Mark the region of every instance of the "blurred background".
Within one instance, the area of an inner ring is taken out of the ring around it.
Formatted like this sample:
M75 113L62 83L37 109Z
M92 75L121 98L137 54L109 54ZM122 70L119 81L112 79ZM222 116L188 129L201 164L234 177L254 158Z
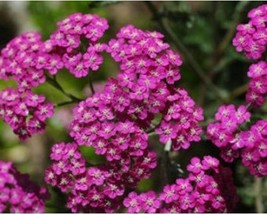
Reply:
M179 52L183 59L184 63L181 69L182 79L178 84L179 87L184 87L194 99L196 103L204 108L205 119L203 127L212 119L218 107L223 103L230 103L239 104L244 103L248 80L246 74L250 62L245 59L242 55L236 52L231 44L237 23L247 22L247 12L254 7L259 6L260 2L250 2L246 1L234 2L170 2L166 1L158 2L119 2L115 1L97 2L86 1L70 2L15 2L0 2L0 46L1 50L12 38L21 33L28 31L40 31L45 41L56 28L56 23L74 12L91 13L107 18L110 26L102 41L109 41L123 25L132 24L144 30L161 31L165 36L165 41L169 43L173 49ZM0 159L13 161L21 172L29 173L36 182L43 185L43 178L44 170L49 163L49 150L53 144L63 141L71 141L66 130L71 119L71 112L72 104L56 109L55 117L48 122L45 134L36 135L26 142L20 142L9 127L0 120ZM253 178L238 160L230 166L233 170L235 182L241 199L235 212L267 212L267 180ZM210 142L204 140L200 143L196 143L187 151L183 151L178 154L172 154L175 164L179 163L182 170L192 156L202 156L206 154L218 155L217 149L212 146ZM78 97L83 98L90 96L89 82L84 78L77 80L67 72L59 72L58 80L65 89ZM113 62L109 56L105 55L105 60L99 71L92 75L95 90L101 90L106 79L111 76L115 76L119 70L117 64ZM52 198L47 204L47 212L69 212L64 206L64 196L56 189L51 189ZM46 83L34 90L41 94L45 94L48 100L57 103L68 101L66 97ZM151 179L140 182L138 187L141 192L151 189L158 190L159 179L156 171ZM96 163L102 159L95 155L92 148L82 148L83 153ZM0 80L0 90L15 83L11 81L6 82ZM259 115L255 115L266 119L267 106L265 105ZM171 176L173 180L178 176L182 176L174 170ZM158 141L155 137L152 141Z

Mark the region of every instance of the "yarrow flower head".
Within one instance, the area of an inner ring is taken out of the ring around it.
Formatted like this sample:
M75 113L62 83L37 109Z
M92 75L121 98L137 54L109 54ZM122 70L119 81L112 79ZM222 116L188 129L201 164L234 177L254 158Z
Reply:
M196 106L195 102L190 98L187 92L183 89L175 89L173 93L167 97L168 102L167 105L166 112L164 112L163 120L161 122L159 126L156 130L160 137L160 142L165 144L169 141L171 141L172 149L175 151L182 149L188 149L191 142L196 141L200 141L200 135L202 131L200 126L198 123L205 118L203 118L203 112L201 108Z
M39 133L43 132L45 127L45 123L47 119L52 117L54 112L54 105L51 103L45 101L45 97L41 95L37 95L29 91L25 92L20 92L14 89L8 88L0 92L0 118L3 118L4 121L9 124L12 129L13 129L14 133L18 135L21 140L25 140L31 136L32 134Z
M144 121L149 125L156 114L160 113L163 115L163 119L156 131L160 136L160 141L165 144L168 140L172 140L172 149L177 150L181 148L185 149L189 147L191 141L199 141L201 130L197 123L203 119L202 110L196 106L194 102L188 95L184 89L176 89L173 84L180 79L180 74L178 66L182 65L182 60L178 54L168 48L170 46L162 41L163 35L156 32L144 32L130 25L122 28L117 35L117 40L111 40L107 49L114 59L121 64L121 72L118 76L118 80L116 84L117 91L120 92L119 88L124 88L124 93L118 98L122 100L115 100L114 106L118 106L118 112L129 109L127 113L132 115L139 120L142 126L145 125ZM122 107L117 103L125 103L125 100L127 105ZM129 100L124 99L128 94ZM119 96L115 92L115 97ZM189 116L193 113L193 117Z
M259 107L263 105L264 101L264 97L267 91L266 80L266 71L267 73L266 60L263 56L266 51L267 37L267 3L260 6L251 10L248 14L249 22L245 24L239 24L237 27L237 32L233 40L233 44L238 52L244 52L247 58L259 61L251 65L247 73L248 77L250 78L249 87L246 94L246 98L247 102L252 104L255 107Z
M47 189L43 187L39 187L38 185L34 183L30 180L28 175L19 173L11 162L0 161L0 213L9 211L13 213L43 213L45 210L45 201L49 198L49 194Z
M156 164L155 153L146 151L144 154L146 158L137 157L133 158L129 158L126 153L118 160L112 160L101 166L86 167L86 162L78 148L77 143L60 143L54 145L52 148L51 158L53 163L46 171L45 179L47 183L60 188L62 192L68 193L68 199L67 206L74 212L93 210L98 210L104 212L109 212L117 210L121 203L127 187L135 187L138 181L149 176L151 169L155 168ZM90 199L86 196L91 195Z
M181 178L177 179L175 184L167 185L163 188L163 192L158 195L155 192L151 191L139 194L132 192L124 199L123 203L129 212L137 213L138 212L152 213L193 212L230 212L234 210L238 198L231 174L231 170L220 165L219 161L217 159L210 156L205 156L203 161L196 157L193 158L187 168L189 172L188 178Z
M265 4L251 10L248 14L249 22L245 24L239 24L237 27L237 32L234 39L233 40L233 44L238 52L244 52L247 58L252 59L260 59L265 51L266 50L267 38L266 25L267 5Z
M44 69L46 69L46 64L49 57L43 50L43 46L44 44L39 33L35 32L29 32L20 35L9 42L6 47L1 50L0 63L0 79L6 80L10 77L14 79L17 83L19 91L25 91L44 83L46 79L44 73Z
M263 105L264 101L264 96L266 95L267 91L267 83L266 85L267 77L267 63L264 61L260 61L250 66L247 74L250 79L248 90L246 94L246 98L247 102L252 104L255 107L259 107Z
M247 110L246 107L241 105L237 108L233 105L221 105L215 115L216 122L210 123L207 128L207 136L215 145L221 149L221 155L224 160L228 162L231 162L239 156L239 149L243 148L245 145L244 139L241 138L238 129L239 126L245 122L248 121L251 115Z
M230 162L237 158L241 156L242 162L249 170L251 174L261 177L267 175L267 161L266 157L267 153L267 143L266 139L267 129L267 122L263 120L258 120L255 124L251 126L249 130L240 130L240 125L243 125L250 117L250 113L246 110L245 106L241 106L237 109L232 105L227 106L223 105L218 110L215 117L217 121L208 125L207 130L207 135L211 142L221 149L221 156L225 161Z
M103 36L104 32L108 29L108 25L106 19L98 17L97 15L74 13L62 21L58 22L58 28L55 32L51 34L50 39L45 42L46 51L51 57L50 61L48 61L49 70L50 74L54 75L63 67L67 68L76 78L80 78L86 76L90 70L96 71L102 63L103 59L99 53L105 49L105 45L97 42Z
M267 122L263 120L259 120L253 125L252 125L248 131L244 131L241 135L246 143L245 147L241 152L242 163L248 168L251 174L260 177L266 176L267 174Z

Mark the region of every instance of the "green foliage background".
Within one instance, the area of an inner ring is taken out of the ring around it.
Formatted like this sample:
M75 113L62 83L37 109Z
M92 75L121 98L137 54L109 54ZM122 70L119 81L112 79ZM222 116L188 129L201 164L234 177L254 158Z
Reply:
M102 40L105 41L114 36L120 27L126 24L132 24L145 30L157 30L166 35L165 40L177 51L182 55L184 63L181 69L182 79L177 85L186 88L199 105L203 107L206 120L203 124L204 127L212 118L218 106L224 103L231 103L238 104L243 103L248 80L246 76L246 72L250 63L240 54L235 51L231 44L237 23L247 21L246 13L252 8L261 4L260 2L249 2L245 1L235 2L152 2L148 3L142 2L118 2L114 1L98 2L91 1L45 2L34 2L28 2L28 10L32 21L38 30L43 35L43 39L47 39L56 28L56 23L74 12L93 13L108 19L110 27ZM1 159L9 160L13 159L20 170L31 174L37 182L43 183L43 170L49 163L49 149L54 143L62 141L71 141L63 124L58 117L50 120L45 134L37 136L28 143L19 143L17 137L13 136L9 127L0 120L0 133L4 133L0 137L0 153ZM234 170L235 182L238 188L240 199L236 212L257 212L255 202L260 199L265 212L267 212L267 183L266 178L261 180L261 192L255 192L256 181L238 161L230 167ZM218 155L218 151L207 140L192 146L188 151L184 151L174 154L176 162L180 164L183 169L193 155L200 156L207 154ZM88 78L78 79L73 78L67 71L61 71L57 79L67 91L81 98L86 98L85 89L88 85ZM111 76L115 76L119 70L118 65L113 62L109 56L105 55L105 60L99 71L89 75L97 85ZM47 212L69 212L64 205L65 197L55 188L51 188L52 198L47 204ZM39 93L45 94L48 99L56 103L67 101L67 98L48 84L44 84L35 90ZM151 179L140 182L139 190L144 191L152 188L158 190L160 181L157 170ZM39 166L38 161L32 162L29 150L34 148L34 144L42 148L43 155L42 162ZM94 165L104 161L101 157L96 156L92 148L82 148L82 152ZM157 151L163 147L157 143L156 137L150 140ZM261 111L254 114L266 119L266 105ZM7 82L0 81L0 90L11 84L15 84L11 81ZM178 176L177 171L173 170L172 180ZM14 158L18 154L26 156L25 158ZM66 106L66 111L70 111L72 106Z

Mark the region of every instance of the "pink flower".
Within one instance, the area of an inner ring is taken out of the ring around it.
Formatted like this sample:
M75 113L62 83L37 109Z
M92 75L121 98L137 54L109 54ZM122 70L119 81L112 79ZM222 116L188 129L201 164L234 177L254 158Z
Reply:
M192 173L197 174L201 172L203 167L201 163L199 158L195 158L195 157L191 159L191 164L187 166L187 170L190 172L194 172Z
M36 116L42 121L46 120L48 118L52 117L54 113L54 105L51 103L46 103L42 105L40 105L38 106L38 110L36 112Z
M210 156L204 156L204 158L202 162L202 168L205 170L213 169L216 172L218 172L219 162L217 159Z
M159 198L166 203L170 203L177 200L179 197L179 195L177 193L177 189L175 184L171 185L166 185L163 189L163 193L161 193Z
M142 193L140 196L141 210L143 210L145 212L151 213L155 213L160 206L160 201L156 198L156 194L152 191L150 191L146 193Z
M104 191L103 191L105 195L106 195L110 198L113 199L117 197L118 196L122 196L124 192L124 188L120 185L118 184L108 183L108 184L104 186Z
M107 178L109 177L109 173L96 167L90 167L87 172L87 174L89 181L88 183L98 185L96 186L101 186L104 182L106 179Z
M141 205L139 201L140 201L139 196L134 192L132 192L124 199L123 204L128 210L128 212L132 213L136 213L140 212L141 208Z
M43 187L40 187L36 184L31 181L28 175L20 173L14 166L11 162L6 162L0 161L0 178L1 182L0 189L1 190L0 197L0 212L8 211L13 212L17 211L22 212L36 212L40 213L45 211L45 201L49 198L49 194L47 189Z
M263 61L259 61L258 63L254 64L252 64L250 65L248 73L247 72L248 77L253 78L260 77L266 74L267 74L267 63Z
M239 124L243 124L241 123L245 122L250 119L251 114L248 112L246 107L244 106L239 106L237 110L236 111L235 116L237 120L238 125Z

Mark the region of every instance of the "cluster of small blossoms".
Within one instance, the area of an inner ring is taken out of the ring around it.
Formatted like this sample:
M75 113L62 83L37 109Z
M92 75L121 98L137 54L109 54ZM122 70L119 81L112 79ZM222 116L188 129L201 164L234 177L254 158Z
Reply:
M163 119L160 124L158 128L156 129L156 133L160 135L159 141L165 144L170 140L172 150L177 151L181 149L188 149L190 145L190 142L195 142L200 141L200 135L202 130L199 124L200 121L203 120L203 110L199 107L196 106L194 101L189 97L187 92L183 89L175 89L173 93L167 97L168 102L166 110L163 114Z
M267 92L266 79L266 70L267 72L266 63L266 59L264 59L264 54L266 50L267 38L267 5L265 4L253 9L248 13L249 21L247 24L239 24L237 27L237 32L233 40L233 44L238 52L244 52L247 59L261 60L256 63L251 65L247 74L250 79L249 87L246 96L246 100L254 106L259 108L264 102L264 96Z
M107 50L116 62L119 62L120 66L120 72L117 77L116 86L121 94L114 103L118 103L115 106L118 112L124 111L127 114L141 121L148 121L149 124L154 115L160 112L165 108L166 98L170 93L169 87L171 87L175 82L181 78L179 68L182 62L180 55L169 49L169 45L163 42L163 35L157 32L147 32L136 28L129 24L128 26L122 27L117 35L117 38L110 41ZM109 89L114 90L114 83ZM120 98L124 96L124 99Z
M117 111L121 112L123 111L131 117L139 120L142 126L149 125L156 114L161 113L164 118L156 132L160 135L160 142L165 143L172 138L173 141L173 149L178 150L181 148L188 148L191 141L196 141L200 140L199 136L201 132L198 122L203 119L202 110L196 106L193 100L188 96L186 91L182 89L176 89L173 84L181 78L179 68L182 62L179 54L169 49L169 45L163 42L163 35L157 32L145 32L130 25L122 27L116 38L110 41L107 50L115 60L120 63L121 72L118 75L117 80L110 88L114 91L115 98L114 105Z
M49 198L49 194L46 188L40 187L34 183L30 180L28 175L19 173L11 162L0 161L0 211L1 213L10 211L12 213L43 213L45 210L45 201Z
M17 134L21 140L25 140L33 134L43 132L45 127L45 122L47 118L51 118L54 111L54 107L52 103L47 103L44 96L35 94L32 92L32 88L36 87L45 82L46 80L44 72L46 70L50 71L49 68L49 60L47 60L47 55L44 51L44 44L41 40L40 33L25 33L15 38L7 44L5 48L2 49L0 59L0 79L7 80L9 77L15 80L17 84L17 89L13 89L7 88L0 93L0 117L4 119L4 121L10 125L16 135Z
M44 73L45 65L47 61L43 55L46 55L43 51L44 47L44 44L41 40L41 35L36 32L29 32L21 35L15 38L8 43L5 48L2 49L0 59L0 79L8 80L9 77L14 79L17 83L19 91L25 91L44 83L46 79Z
M62 21L58 22L58 28L55 32L51 34L50 39L45 42L46 51L50 56L52 61L50 64L50 73L53 75L57 73L59 69L63 67L67 68L76 78L80 78L86 76L90 70L96 71L102 63L103 59L99 53L105 49L105 45L97 42L102 37L104 33L108 28L108 24L106 19L98 17L97 15L74 13Z
M237 202L237 196L235 187L233 183L231 170L220 165L218 160L210 156L205 156L202 161L198 158L192 158L190 163L187 167L189 174L188 178L181 178L177 179L175 184L167 185L163 188L163 192L157 195L153 190L139 195L132 191L123 202L124 205L130 213L137 213L141 212L150 213L178 213L195 212L199 213L212 212L232 212L234 209Z
M256 63L251 65L250 66L248 71L247 74L250 79L248 90L246 94L246 101L250 103L254 105L252 106L258 107L262 106L264 102L264 96L266 95L267 91L267 67L267 63L264 61L260 61Z
M265 4L253 9L248 13L249 21L249 22L245 24L241 24L237 25L237 32L233 40L233 44L238 52L244 52L247 58L252 59L260 59L265 51L266 50L267 38L267 33L266 29L267 25L266 26L267 20L267 4Z
M106 93L99 93L81 102L73 109L74 119L72 122L70 134L78 145L92 146L95 148L96 154L103 155L107 158L108 161L119 160L126 154L133 156L143 156L144 152L148 147L148 137L146 133L133 122L129 120L123 115L117 114L114 111L112 104L112 96Z
M91 209L109 212L119 206L126 188L134 188L141 179L149 178L151 171L157 166L156 154L148 149L148 135L135 122L130 120L123 112L118 112L114 106L114 95L110 88L110 84L107 85L102 93L98 93L82 102L73 109L74 119L71 125L71 129L70 134L75 140L78 145L93 146L95 149L96 154L105 156L107 162L105 165L105 170L110 176L103 179L104 184L97 188L98 192L101 196L98 203L91 201ZM74 211L77 209L73 201L67 205ZM110 185L108 184L112 184L113 192L120 188L120 194L109 191ZM85 210L89 210L87 208L83 206ZM99 191L100 187L103 191ZM102 201L106 201L104 205ZM110 207L111 205L116 207Z
M267 122L263 120L258 120L255 124L251 126L250 130L246 131L244 131L240 134L243 139L245 143L245 147L242 149L241 154L242 162L249 170L251 174L259 177L266 176L267 176Z
M45 127L45 123L46 119L52 117L54 111L54 107L53 103L45 102L45 96L35 94L29 91L23 92L14 89L8 88L0 92L0 117L13 129L14 133L18 135L21 140L25 140L33 134L39 133L43 131Z
M73 186L74 182L73 180L73 176L78 176L82 174L86 171L85 161L80 152L77 145L73 143L67 143L69 144L62 143L58 143L60 144L54 144L51 150L51 152L50 157L53 162L53 164L46 170L45 177L45 181L53 186L56 186L61 189L62 192L66 192L69 188Z
M156 32L146 32L136 28L130 24L120 29L116 39L111 39L107 48L107 50L111 55L115 61L120 63L120 72L118 75L116 80L109 83L111 92L115 95L114 106L116 111L126 113L127 117L135 119L140 125L149 126L154 116L165 108L166 98L169 94L168 84L173 84L175 81L180 79L179 67L182 63L180 56L169 49L169 45L162 41L163 35Z
M9 78L13 78L17 83L18 89L18 93L32 94L31 90L46 81L45 71L48 71L51 75L55 75L59 70L65 67L76 77L82 77L88 75L89 69L93 70L97 70L104 59L98 54L105 49L105 45L96 42L102 37L104 32L108 27L106 19L102 19L95 15L76 13L58 23L58 29L51 35L50 39L46 41L42 41L39 33L34 32L22 34L11 41L1 50L0 63L0 79L6 80ZM43 116L40 121L32 119L31 126L38 126L36 131L28 131L22 124L22 128L16 126L14 131L23 139L28 137L33 133L43 129ZM17 114L13 114L11 119L20 120L12 122L11 126L14 130L13 123L22 123L21 119L17 119ZM83 49L85 45L80 43L83 38L88 44L87 50L83 50L79 53L79 49ZM20 106L27 110L25 103L21 102ZM39 99L37 96L33 95L34 99ZM7 119L9 122L9 120L10 114ZM48 108L51 109L51 104Z
M258 121L256 124L252 125L248 131L241 131L239 127L245 122L249 120L250 114L247 110L245 106L241 106L237 109L232 105L224 106L223 104L218 110L215 116L216 122L209 124L207 128L207 135L210 140L221 150L221 156L225 161L230 162L237 158L241 155L241 158L244 165L247 166L251 174L258 176L263 176L267 175L267 134L267 122L262 120Z
M62 192L68 193L68 200L67 205L71 210L73 212L98 212L112 212L116 210L121 206L123 198L125 194L125 189L131 187L135 187L138 181L143 178L147 178L150 174L150 169L155 168L156 164L156 157L154 152L144 152L145 158L138 156L130 158L126 153L118 160L110 161L100 166L92 166L88 168L86 166L86 162L78 148L77 143L62 143L53 145L50 157L53 161L53 163L46 171L45 179L47 183L60 188Z
M239 126L250 119L251 114L247 111L246 107L242 105L237 108L233 105L222 105L218 110L215 115L216 122L210 123L207 128L207 136L221 151L221 156L224 160L228 162L232 162L235 158L239 157L239 153L240 149L244 147L246 142L242 139L240 135Z

